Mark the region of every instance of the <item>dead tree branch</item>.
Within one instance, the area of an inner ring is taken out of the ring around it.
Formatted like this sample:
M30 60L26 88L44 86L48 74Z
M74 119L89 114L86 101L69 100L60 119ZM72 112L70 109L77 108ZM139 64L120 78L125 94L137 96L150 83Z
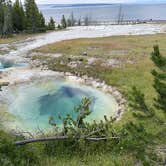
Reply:
M16 141L14 144L18 146L19 145L24 145L32 143L42 142L53 141L60 140L75 139L84 139L90 141L100 141L112 139L120 139L120 137L100 137L102 138L88 137L85 136L81 137L77 137L61 136L55 136L53 137L41 138L31 139L19 141Z

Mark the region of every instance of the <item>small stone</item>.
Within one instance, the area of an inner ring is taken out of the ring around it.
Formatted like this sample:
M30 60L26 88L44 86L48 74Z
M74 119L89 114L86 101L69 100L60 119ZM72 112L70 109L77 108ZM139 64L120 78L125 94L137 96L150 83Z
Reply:
M87 52L83 52L83 56L88 56L88 53Z

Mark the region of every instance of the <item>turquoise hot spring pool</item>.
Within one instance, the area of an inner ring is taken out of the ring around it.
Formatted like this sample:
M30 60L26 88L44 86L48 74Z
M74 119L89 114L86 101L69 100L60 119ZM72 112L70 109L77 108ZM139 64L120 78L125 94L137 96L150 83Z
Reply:
M74 118L78 115L73 111L76 106L81 102L82 98L86 97L90 98L91 102L90 108L92 112L90 116L87 119L89 122L94 120L98 121L104 119L104 115L108 116L108 117L116 115L118 105L114 97L99 90L86 85L80 84L74 81L69 81L66 79L45 79L38 81L33 81L33 83L29 83L19 84L14 86L4 87L0 93L1 97L1 104L5 105L8 113L10 114L10 119L7 123L8 128L13 129L18 129L31 131L35 131L38 127L41 129L46 130L50 128L49 121L50 116L53 116L58 126L61 126L61 122L58 117L60 115L63 117L69 114Z

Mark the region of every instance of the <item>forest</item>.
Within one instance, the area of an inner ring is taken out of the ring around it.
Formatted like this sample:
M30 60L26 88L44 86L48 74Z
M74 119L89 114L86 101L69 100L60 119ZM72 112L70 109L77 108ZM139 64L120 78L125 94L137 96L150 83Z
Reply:
M10 0L4 0L6 1L1 0L0 3L0 33L1 37L5 37L9 36L13 33L22 32L29 32L33 33L40 32L44 32L46 31L46 27L45 20L42 13L39 10L34 0L26 0L24 6L24 8L22 4L19 0L16 0L13 5Z

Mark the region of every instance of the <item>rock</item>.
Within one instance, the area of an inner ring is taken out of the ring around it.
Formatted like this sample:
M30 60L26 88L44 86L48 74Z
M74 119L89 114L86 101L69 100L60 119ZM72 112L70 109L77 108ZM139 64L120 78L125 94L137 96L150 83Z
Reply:
M83 52L83 56L88 56L88 53L87 52Z
M122 113L122 109L118 109L118 113L117 111L118 117L120 117L118 116Z
M5 81L0 81L0 90L1 92L1 87L6 86L10 85L9 84L9 82Z
M121 105L124 105L126 103L125 99L122 98L120 102Z

